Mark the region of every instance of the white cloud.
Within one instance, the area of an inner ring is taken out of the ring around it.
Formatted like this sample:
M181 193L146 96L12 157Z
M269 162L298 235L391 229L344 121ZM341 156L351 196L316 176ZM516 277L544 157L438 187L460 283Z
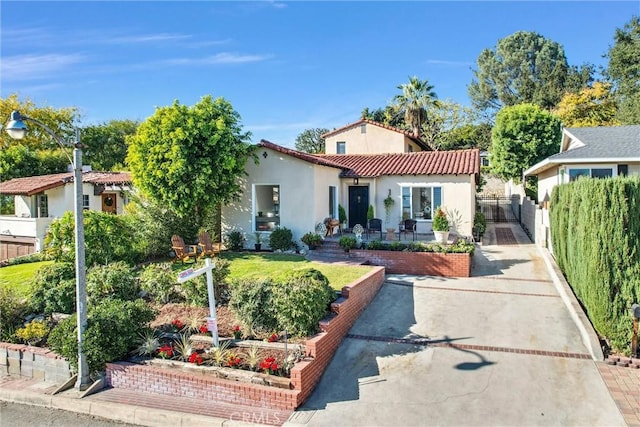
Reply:
M239 54L224 52L213 55L199 58L176 58L163 61L161 62L168 65L206 65L229 64L247 63L254 62L259 62L267 60L271 58L271 55L259 55Z
M85 57L78 54L44 54L42 55L17 55L3 58L0 65L0 70L4 80L30 80L44 78L50 78L52 74L61 72L67 70L70 66L75 65L84 61Z
M179 41L191 39L192 35L164 33L160 33L156 34L145 34L125 36L117 36L109 37L99 41L104 43L117 44L144 43L156 42Z

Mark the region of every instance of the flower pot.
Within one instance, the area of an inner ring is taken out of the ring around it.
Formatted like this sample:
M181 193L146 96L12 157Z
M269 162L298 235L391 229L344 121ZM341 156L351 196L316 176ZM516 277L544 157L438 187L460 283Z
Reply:
M254 244L255 250L256 251L260 251L261 249L261 244Z
M435 238L436 242L444 244L446 244L448 240L449 232L450 231L434 231Z

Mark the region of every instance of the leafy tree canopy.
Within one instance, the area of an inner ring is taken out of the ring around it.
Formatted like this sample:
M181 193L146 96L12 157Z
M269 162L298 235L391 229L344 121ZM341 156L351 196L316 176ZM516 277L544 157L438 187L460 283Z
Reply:
M533 103L545 109L551 109L559 102L565 91L577 90L587 85L591 80L592 66L569 67L564 51L561 45L534 32L519 31L498 41L495 49L483 49L477 60L477 68L474 72L474 78L468 87L468 91L473 107L491 114L504 106L510 106L523 103Z
M308 129L304 131L296 137L295 148L300 151L314 154L321 153L325 153L325 141L322 135L328 133L330 129L322 128L315 128L311 129Z
M502 108L496 117L496 122L492 131L491 162L493 173L506 180L513 179L519 182L522 177L522 172L529 167L551 155L558 152L561 138L561 124L559 119L548 112L533 104L521 104Z
M46 150L36 150L21 144L14 144L6 148L0 150L0 178L4 181L15 178L34 176L66 172L70 163L68 155L70 154L61 148Z
M196 223L204 212L218 203L225 203L238 198L240 193L239 177L244 174L246 162L252 151L252 147L249 143L250 133L242 131L239 115L224 98L214 99L209 95L202 98L200 102L190 107L181 104L176 100L172 106L158 108L154 114L140 124L135 134L127 138L129 146L127 159L135 186L152 199L163 203L182 216L188 216Z
M398 86L401 93L395 96L393 100L398 110L404 114L405 122L410 128L414 135L420 135L421 125L427 120L427 109L438 104L436 93L434 91L434 86L429 84L427 80L421 80L414 76L409 78L409 82Z
M451 150L477 148L484 150L488 150L491 144L491 125L487 123L476 124L470 123L458 126L443 132L438 139L437 144L440 150Z
M138 126L137 122L130 120L114 120L101 124L82 128L81 140L85 147L83 160L85 164L90 164L93 170L106 171L123 169L127 152L126 136L134 134Z
M20 101L17 94L12 94L5 98L0 98L0 115L3 127L10 119L11 111L18 110L23 114L42 122L64 141L72 142L75 136L75 123L79 117L78 109L74 107L61 108L45 107L36 106L29 98ZM57 149L59 145L44 129L36 124L27 122L29 130L24 138L18 141L13 139L5 132L1 132L0 141L0 147L8 147L19 143L32 149Z
M605 73L614 85L614 92L619 105L619 112L618 117L622 124L640 124L640 20L639 16L635 16L621 29L617 29L614 38L614 45L610 47L607 55L609 59L608 68Z
M597 82L591 87L587 87L581 90L577 93L567 93L560 102L554 112L560 119L564 127L610 126L620 124L616 118L617 108L616 102L610 89L612 85L605 83Z

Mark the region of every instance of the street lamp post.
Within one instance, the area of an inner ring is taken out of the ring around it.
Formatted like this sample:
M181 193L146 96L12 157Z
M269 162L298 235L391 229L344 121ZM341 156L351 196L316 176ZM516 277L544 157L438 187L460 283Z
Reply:
M78 359L78 367L76 387L80 390L86 389L90 383L89 372L86 357L83 350L84 334L87 325L85 265L85 245L83 215L83 193L82 170L82 147L80 141L80 131L76 127L74 145L74 155L73 160L67 155L74 171L74 184L75 198L74 209L75 231L75 254L76 288ZM33 118L23 115L18 111L13 111L9 122L6 127L7 132L13 139L21 139L26 135L27 129L25 121L30 121L42 127L61 147L65 148L65 142L43 123Z

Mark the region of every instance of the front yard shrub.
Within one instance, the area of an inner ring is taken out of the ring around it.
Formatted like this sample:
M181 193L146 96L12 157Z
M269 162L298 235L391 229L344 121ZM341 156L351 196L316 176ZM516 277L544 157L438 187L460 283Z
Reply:
M17 327L21 325L22 320L27 311L27 305L25 301L18 296L16 292L12 288L1 286L0 289L0 339L3 341L10 341Z
M316 333L319 327L319 321L326 315L330 303L335 300L335 292L329 285L328 279L318 271L313 269L307 269L291 272L284 281L276 284L273 288L272 302L278 326L278 330L283 329L289 334L295 336L306 336Z
M116 299L107 299L89 307L87 326L85 333L84 349L90 371L94 372L103 370L105 363L125 358L131 350L135 349L140 331L145 329L146 325L155 318L155 312L141 298L134 301L124 301ZM70 316L59 323L50 333L48 343L53 350L67 359L77 369L77 337L76 316Z
M44 313L49 314L54 312L71 313L75 311L75 267L73 263L67 262L59 262L44 266L38 269L31 284L31 289L30 306L32 311L39 313Z
M226 245L229 250L234 251L243 251L246 240L242 231L234 230L227 233L226 238Z
M170 302L176 294L177 276L173 271L170 263L161 263L157 264L150 264L144 267L139 277L140 288L146 293L148 297L157 302L165 304Z
M273 289L276 285L269 279L246 279L242 280L237 280L231 283L231 298L229 302L229 306L240 322L244 325L246 329L256 332L261 331L270 331L275 330L277 325L272 300Z
M554 256L576 295L586 309L590 319L598 333L605 337L614 349L628 353L630 349L629 343L632 335L632 319L629 313L631 305L640 300L640 179L635 178L581 179L571 183L555 187L552 193L550 205L551 234Z
M31 345L35 345L44 340L44 338L48 335L50 328L46 321L42 320L33 320L23 327L16 330L15 334L17 338L21 340L25 343Z
M293 249L296 247L293 241L293 236L291 230L285 227L280 227L282 228L277 228L271 232L270 239L270 248L275 251L278 250L285 251Z
M229 286L227 282L227 277L229 274L229 261L221 258L217 258L213 261L215 266L212 270L215 299L218 304L229 302ZM181 289L186 299L188 304L196 306L208 306L208 293L206 279L206 275L204 274L181 284ZM199 268L203 266L200 265L194 268Z
M89 302L101 300L105 298L115 298L125 300L132 300L137 298L140 290L138 282L131 268L125 262L116 262L103 266L96 266L91 268L88 272L86 277L88 298Z

